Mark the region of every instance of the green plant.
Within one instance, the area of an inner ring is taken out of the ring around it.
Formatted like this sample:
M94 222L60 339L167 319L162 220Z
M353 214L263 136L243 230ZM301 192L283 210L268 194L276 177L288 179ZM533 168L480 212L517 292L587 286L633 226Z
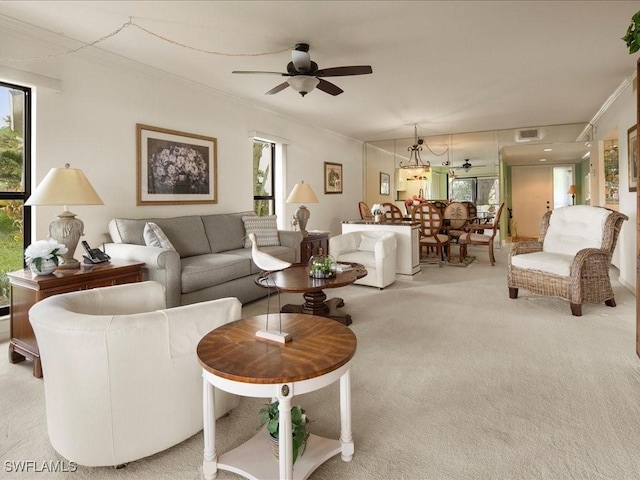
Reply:
M626 44L629 49L629 54L636 53L640 48L640 11L634 15L625 35L622 39Z
M299 406L293 406L291 409L292 431L293 437L293 463L295 463L298 456L303 454L310 434L307 430L307 426L308 420L304 410ZM274 439L279 439L279 402L275 401L266 405L259 411L262 416L261 427L267 424L267 430Z

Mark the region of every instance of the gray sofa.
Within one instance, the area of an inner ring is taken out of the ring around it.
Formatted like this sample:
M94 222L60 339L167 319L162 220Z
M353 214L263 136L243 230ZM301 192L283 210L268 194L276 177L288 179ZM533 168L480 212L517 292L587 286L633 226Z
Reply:
M245 248L246 233L242 217L255 214L251 211L227 214L182 216L182 217L137 219L115 218L110 221L108 227L112 242L104 246L110 257L144 262L143 273L144 280L155 280L165 287L168 307L195 303L229 296L237 297L243 304L266 295L266 289L256 285L253 280L260 271L251 259L251 248ZM259 247L269 254L289 262L295 263L300 261L300 244L303 234L293 231L278 231L280 246ZM146 246L143 234L146 222L154 222L160 227L176 250Z

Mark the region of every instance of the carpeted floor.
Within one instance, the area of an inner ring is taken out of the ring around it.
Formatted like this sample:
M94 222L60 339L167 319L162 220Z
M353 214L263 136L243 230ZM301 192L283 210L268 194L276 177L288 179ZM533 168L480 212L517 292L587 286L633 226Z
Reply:
M354 320L351 327L359 341L352 371L353 430L356 452L351 464L333 457L309 477L314 480L423 479L640 479L640 362L635 353L635 296L615 281L617 308L586 304L582 317L572 317L566 300L536 297L521 290L519 300L508 299L506 283L506 248L497 251L497 266L490 267L486 250L469 248L477 260L465 268L424 268L414 281L399 281L383 290L353 285L325 293L342 296ZM40 461L62 460L47 442L42 381L31 376L31 364L12 365L0 360L0 478L100 479L202 479L202 433L165 452L130 464L126 469L80 467L76 473L18 474L5 472L5 461L33 460ZM238 408L217 423L218 451L225 451L253 435L259 424L258 410L266 400L244 398ZM338 385L295 398L313 420L310 429L320 435L339 437ZM265 300L245 306L246 315L264 313ZM298 295L283 295L283 303L301 301ZM220 471L218 479L238 479L237 475Z

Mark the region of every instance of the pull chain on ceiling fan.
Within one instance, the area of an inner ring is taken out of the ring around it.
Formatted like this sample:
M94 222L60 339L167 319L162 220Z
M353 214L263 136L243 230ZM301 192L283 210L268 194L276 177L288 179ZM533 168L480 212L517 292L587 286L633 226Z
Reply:
M292 51L292 61L287 64L287 73L263 71L233 71L234 74L258 74L277 75L289 77L286 81L269 90L266 94L271 95L279 92L290 86L303 97L317 87L320 90L331 95L336 96L344 92L342 89L336 85L323 79L323 77L333 77L372 74L372 69L370 65L334 67L323 69L318 69L318 65L310 59L309 50L309 44L303 43L298 43Z

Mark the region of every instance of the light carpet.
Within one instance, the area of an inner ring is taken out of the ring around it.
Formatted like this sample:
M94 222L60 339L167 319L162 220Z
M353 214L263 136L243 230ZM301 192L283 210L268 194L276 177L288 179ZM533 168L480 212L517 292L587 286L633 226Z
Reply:
M497 251L497 266L490 267L486 249L469 249L478 259L466 268L427 268L412 281L400 280L383 290L355 285L325 292L330 297L338 294L346 300L345 309L353 315L352 329L359 340L352 370L353 430L356 454L349 464L334 456L311 475L311 480L359 479L640 479L640 362L635 353L635 296L614 280L617 308L585 304L582 317L572 317L567 301L534 296L522 290L518 300L509 300L506 284L507 246ZM125 469L79 467L77 473L18 475L4 472L4 461L32 460L41 461L62 460L48 443L44 411L43 382L31 376L31 363L12 365L0 360L0 478L100 479L202 479L202 434L154 456L129 464ZM258 410L266 400L242 399L239 407L217 423L218 451L225 451L251 437L259 426ZM339 411L338 384L325 389L295 398L313 420L310 427L313 433L339 438ZM244 315L264 314L266 299L245 306ZM301 301L300 295L283 295L283 303ZM219 471L218 479L238 479L235 474ZM0 346L6 357L7 343Z

